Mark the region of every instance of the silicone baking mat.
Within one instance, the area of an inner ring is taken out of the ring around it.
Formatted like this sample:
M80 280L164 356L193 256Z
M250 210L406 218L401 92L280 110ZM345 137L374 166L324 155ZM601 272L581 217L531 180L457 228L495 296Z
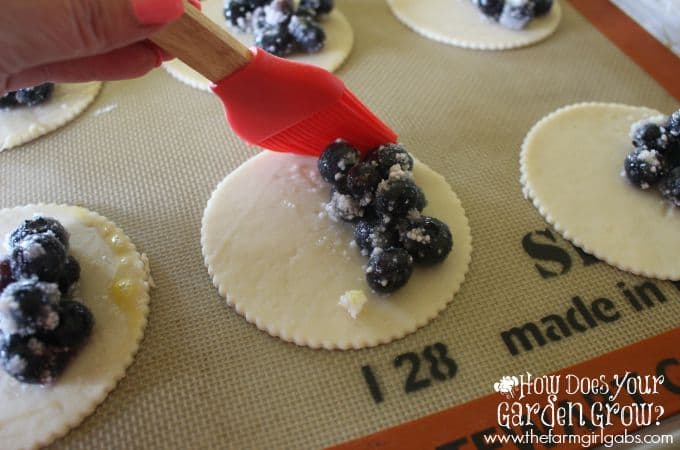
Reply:
M387 437L351 444L409 448L435 448L462 438L473 444L477 424L493 426L494 417L485 417L484 403L502 375L548 374L670 331L639 349L625 350L582 373L630 362L630 370L649 371L662 361L680 357L677 345L680 314L680 289L676 285L629 275L587 257L559 236L521 195L518 164L519 147L527 131L538 119L561 106L582 101L603 101L642 105L669 112L680 106L655 80L592 26L570 3L562 2L565 17L554 37L533 47L505 52L468 51L427 40L401 26L381 0L339 0L338 7L348 16L355 33L355 48L339 74L373 110L399 132L401 141L421 160L444 175L462 200L472 229L474 247L470 273L451 305L432 323L402 340L368 350L339 352L296 347L264 334L224 304L205 271L199 243L200 218L213 187L227 174L258 150L246 147L226 128L220 104L212 97L177 82L160 69L139 80L107 83L93 106L74 123L34 143L0 154L1 206L48 202L80 204L101 213L120 225L149 258L157 287L152 293L150 320L139 354L124 380L85 423L52 445L52 449L302 449L332 446L456 407L463 414L415 434L438 439L390 441ZM561 340L512 337L512 329L531 323L547 334L541 319L551 315L566 318L571 313L580 324ZM618 319L605 321L593 311L604 306L606 298ZM679 373L668 363L666 373L678 383ZM468 426L461 416L482 421Z

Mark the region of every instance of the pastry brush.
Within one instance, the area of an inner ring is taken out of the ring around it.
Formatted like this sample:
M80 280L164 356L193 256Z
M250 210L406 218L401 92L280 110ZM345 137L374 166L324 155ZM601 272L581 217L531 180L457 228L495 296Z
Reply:
M397 135L353 95L339 78L321 68L276 57L260 49L250 49L185 1L185 12L178 20L169 24L151 38L154 43L200 73L213 83L212 90L224 104L228 122L235 133L248 143L272 150L318 156L332 142L342 139L363 152L383 144L396 142Z

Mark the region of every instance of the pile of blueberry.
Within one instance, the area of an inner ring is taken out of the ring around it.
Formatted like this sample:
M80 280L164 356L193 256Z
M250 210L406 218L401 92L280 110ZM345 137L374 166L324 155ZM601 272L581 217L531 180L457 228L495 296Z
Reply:
M415 183L412 175L413 159L403 146L396 144L383 145L368 152L362 161L360 153L346 142L339 140L327 147L318 160L318 168L322 177L332 185L330 201L324 206L330 218L354 223L354 240L364 255L370 255L366 270L366 280L370 287L378 293L388 293L396 291L407 283L412 273L413 264L432 265L442 262L452 249L453 241L449 227L438 219L420 214L427 203L424 193Z
M0 109L5 109L23 105L24 106L36 106L48 100L54 89L54 83L45 83L40 85L36 86L8 92L0 96Z
M314 53L319 51L323 48L326 36L318 20L324 15L329 13L333 8L333 0L301 0L296 9L292 0L225 0L224 13L227 22L232 26L243 32L255 33L255 45L276 56L284 57L298 50Z
M472 0L484 15L504 26L511 29L519 30L525 28L533 18L543 16L549 13L553 4L553 0Z
M6 241L11 254L0 261L0 363L7 373L22 383L50 384L62 373L69 361L84 345L91 333L94 323L94 317L86 306L71 298L80 276L80 266L76 259L68 254L69 234L57 220L35 215L12 231Z
M626 156L624 163L624 171L629 181L642 189L648 189L656 184L661 194L675 206L680 206L680 109L669 116L658 116L634 124L631 130L633 149L631 153Z

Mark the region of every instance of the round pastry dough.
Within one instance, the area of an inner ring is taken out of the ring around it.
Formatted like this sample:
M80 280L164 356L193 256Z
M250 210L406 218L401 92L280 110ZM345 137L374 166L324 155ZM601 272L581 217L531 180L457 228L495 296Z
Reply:
M387 0L395 16L403 23L416 32L432 40L469 49L484 50L503 50L531 45L545 39L555 32L561 19L561 8L558 0L555 1L551 10L546 16L533 19L524 30L511 30L485 17L471 0Z
M0 210L0 236L4 236L24 220L36 213L58 219L70 233L70 253L80 262L82 274L77 298L87 305L94 315L95 325L89 341L52 386L40 386L20 383L0 369L0 446L6 450L37 448L48 444L78 424L96 408L124 375L138 348L146 322L149 298L148 294L149 284L148 268L130 240L123 232L105 218L83 208L73 206L40 204Z
M102 82L88 82L90 83L57 84L51 97L47 102L33 107L18 106L14 108L0 109L0 151L12 148L21 145L46 134L68 123L82 113L95 99L101 87Z
M225 178L214 191L205 211L202 224L202 247L207 267L219 292L236 311L259 328L284 340L314 348L341 349L370 347L400 338L425 325L444 309L458 290L467 272L471 254L471 235L466 216L459 200L444 179L422 163L416 161L414 171L415 180L424 191L429 202L424 214L433 215L449 225L454 239L454 249L444 262L433 267L416 266L408 284L388 297L372 293L366 282L364 271L367 260L353 244L352 224L332 222L323 212L323 203L328 201L330 188L318 175L317 158L265 151L248 161ZM364 290L369 301L355 320L337 302L347 290Z
M323 49L319 53L308 54L301 52L297 52L286 58L296 61L321 67L332 72L338 69L349 55L353 45L353 32L351 26L345 16L336 8L329 15L322 19L321 23L327 38ZM175 78L195 88L206 91L210 90L211 82L194 70L179 60L176 59L163 64L164 68ZM241 33L228 26L223 14L224 0L207 0L202 3L202 10L211 20L222 26L249 48L254 45L254 38L252 34Z
M566 238L593 255L623 270L648 277L676 280L680 279L680 260L677 256L677 250L680 246L680 211L665 200L654 188L644 191L632 185L622 173L624 159L632 149L628 131L634 122L660 113L652 109L615 104L583 103L562 108L539 121L528 134L524 141L520 158L521 180L526 196L532 199L542 216Z

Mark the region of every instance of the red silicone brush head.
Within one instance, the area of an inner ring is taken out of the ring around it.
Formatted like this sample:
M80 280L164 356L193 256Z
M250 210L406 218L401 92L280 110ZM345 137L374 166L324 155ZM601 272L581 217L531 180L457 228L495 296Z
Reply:
M214 86L213 90L224 103L228 121L235 133L247 142L270 150L319 156L328 145L338 139L343 139L363 152L382 144L396 142L397 135L380 120L347 89L340 79L320 68L279 58L257 49L250 63Z

